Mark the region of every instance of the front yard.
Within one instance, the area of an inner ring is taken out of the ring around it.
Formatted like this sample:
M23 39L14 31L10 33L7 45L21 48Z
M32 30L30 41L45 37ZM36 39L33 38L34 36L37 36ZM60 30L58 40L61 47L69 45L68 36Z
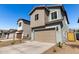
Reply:
M62 47L61 48L56 46L55 46L44 52L44 54L79 54L79 41L75 41L77 42L68 42L64 43Z
M3 47L11 45L19 44L24 42L24 40L9 40L5 39L7 40L0 40L0 47Z
M79 54L79 41L76 41L76 42L67 42L62 45L61 47L55 46L53 45L51 48L45 51L43 54ZM41 49L41 47L45 49L45 48L44 48L45 46L42 45L41 44L45 44L40 42L40 44L37 43L36 42L30 42L30 41L28 42L24 40L21 41L21 40L8 40L8 41L0 41L0 48L3 47L5 48L5 46L10 46L11 47L11 44L13 46L19 44L19 47L21 47L21 45L20 44L23 43L24 45L23 45L24 46L23 49L26 49L21 51L26 51L26 53L32 53L32 52L30 52L30 51L36 51L37 48ZM32 47L34 47L33 50L32 50ZM30 51L27 51L28 48ZM31 45L32 43L33 45ZM34 54L35 52L33 52ZM30 44L30 45L27 45ZM51 44L49 45L50 46ZM33 45L35 45L33 46ZM17 49L19 49L17 48ZM5 51L5 49L4 50ZM36 49L34 50L34 49ZM25 42L26 42L26 43ZM30 42L30 43L29 42ZM38 44L38 45L37 45ZM36 46L37 45L37 46ZM41 46L40 45L41 45ZM32 46L32 47L31 47ZM27 47L27 48L26 47ZM30 48L29 48L30 47ZM30 48L31 48L31 49ZM13 49L14 50L14 49ZM39 50L38 50L39 51ZM4 53L5 53L5 52ZM23 52L24 53L24 52ZM37 53L37 52L36 53Z

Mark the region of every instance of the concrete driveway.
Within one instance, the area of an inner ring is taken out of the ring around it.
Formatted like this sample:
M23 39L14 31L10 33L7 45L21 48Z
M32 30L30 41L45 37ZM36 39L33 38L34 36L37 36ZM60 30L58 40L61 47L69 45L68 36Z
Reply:
M15 45L8 46L0 48L0 54L39 54L44 52L56 44L52 43L46 43L34 41L25 41L27 42Z

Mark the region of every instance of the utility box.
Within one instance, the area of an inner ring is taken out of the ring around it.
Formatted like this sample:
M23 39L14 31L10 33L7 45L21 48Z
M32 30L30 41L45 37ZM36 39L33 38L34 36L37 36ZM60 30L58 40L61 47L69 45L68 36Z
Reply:
M73 42L77 40L75 38L75 33L73 32L69 32L68 31L67 36L68 41L69 41Z

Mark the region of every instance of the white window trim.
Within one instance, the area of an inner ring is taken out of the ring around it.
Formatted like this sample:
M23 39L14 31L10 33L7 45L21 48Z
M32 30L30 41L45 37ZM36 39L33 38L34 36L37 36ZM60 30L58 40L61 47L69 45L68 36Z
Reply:
M18 30L23 30L23 21L20 21L18 23ZM21 22L21 26L19 28L19 23Z
M51 12L50 12L49 19L49 21L53 21L58 20L58 11L53 11ZM55 12L57 13L57 19L51 19L51 14L52 13Z

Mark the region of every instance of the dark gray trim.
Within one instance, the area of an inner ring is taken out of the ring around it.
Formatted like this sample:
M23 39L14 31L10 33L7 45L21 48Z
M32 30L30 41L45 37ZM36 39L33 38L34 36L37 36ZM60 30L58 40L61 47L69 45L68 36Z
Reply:
M33 31L40 31L51 30L55 30L55 28L45 28L41 29L37 29Z
M30 24L30 21L29 21L25 19L20 19L22 18L18 19L17 23L21 20L26 24Z
M45 9L48 13L49 11L46 6L37 6L36 8L35 6L29 14L30 15L37 9Z
M36 29L45 28L45 26L40 26L36 27L31 28L33 29Z

